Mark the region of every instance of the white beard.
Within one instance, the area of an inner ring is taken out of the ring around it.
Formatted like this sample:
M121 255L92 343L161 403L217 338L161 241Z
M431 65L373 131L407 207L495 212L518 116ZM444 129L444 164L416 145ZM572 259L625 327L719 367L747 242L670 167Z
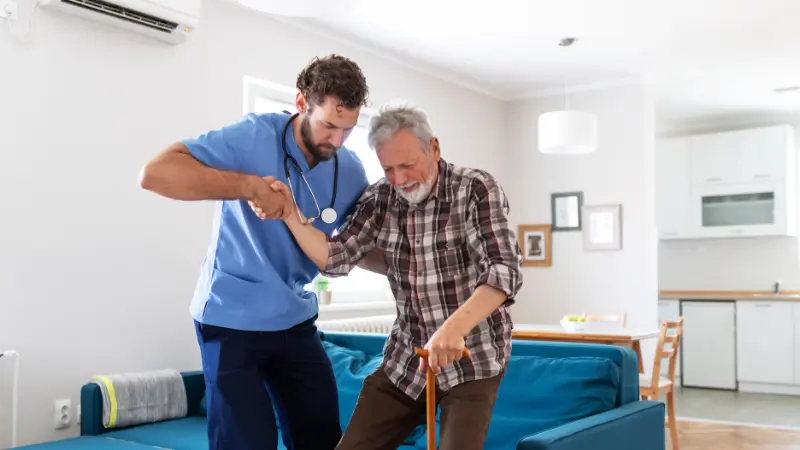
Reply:
M403 185L396 188L397 193L411 204L415 206L425 200L430 193L433 187L433 180L428 180L423 183L414 182ZM419 188L415 191L411 192L407 192L402 189L412 187L419 184Z

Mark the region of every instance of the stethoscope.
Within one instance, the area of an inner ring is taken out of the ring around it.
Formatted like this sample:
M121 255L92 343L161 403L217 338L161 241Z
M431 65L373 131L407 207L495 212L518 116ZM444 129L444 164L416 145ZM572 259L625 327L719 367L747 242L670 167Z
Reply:
M325 223L330 224L334 223L337 218L337 213L333 208L335 203L338 184L338 155L334 154L334 174L332 198L330 206L321 211L316 198L299 164L295 158L288 153L286 146L286 134L289 127L293 121L299 114L296 113L292 115L284 126L282 134L282 149L284 153L284 165L285 173L292 195L295 207L302 222L303 216L300 211L292 185L288 165L289 160L294 164L312 196L317 210L317 216L307 219L307 223L311 223L317 218L321 218Z

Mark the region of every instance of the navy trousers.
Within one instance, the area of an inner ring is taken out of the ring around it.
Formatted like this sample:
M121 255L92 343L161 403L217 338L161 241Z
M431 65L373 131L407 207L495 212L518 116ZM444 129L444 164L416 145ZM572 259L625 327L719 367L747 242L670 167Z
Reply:
M276 450L278 442L277 420L280 424L280 434L287 450L334 450L342 435L339 417L337 388L330 361L324 350L313 319L287 330L271 332L242 331L195 323L205 378L209 450Z

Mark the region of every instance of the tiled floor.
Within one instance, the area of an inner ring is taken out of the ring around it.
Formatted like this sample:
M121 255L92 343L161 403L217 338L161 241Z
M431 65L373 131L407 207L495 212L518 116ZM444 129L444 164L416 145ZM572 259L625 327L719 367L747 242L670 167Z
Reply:
M679 388L676 392L676 411L678 418L694 418L718 421L737 422L772 426L800 428L800 396L793 396L758 394L688 388Z

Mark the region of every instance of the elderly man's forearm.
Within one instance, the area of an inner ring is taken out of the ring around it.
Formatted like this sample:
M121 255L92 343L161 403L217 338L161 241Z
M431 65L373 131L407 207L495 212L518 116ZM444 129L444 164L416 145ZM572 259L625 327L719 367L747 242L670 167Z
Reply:
M444 323L442 327L449 327L453 329L462 336L465 336L481 322L489 316L507 300L506 294L501 290L489 285L485 284L479 286L474 292L472 296L451 315Z
M302 250L321 271L327 266L329 258L329 252L326 235L312 226L303 224L295 217L284 220L287 226L295 238Z

